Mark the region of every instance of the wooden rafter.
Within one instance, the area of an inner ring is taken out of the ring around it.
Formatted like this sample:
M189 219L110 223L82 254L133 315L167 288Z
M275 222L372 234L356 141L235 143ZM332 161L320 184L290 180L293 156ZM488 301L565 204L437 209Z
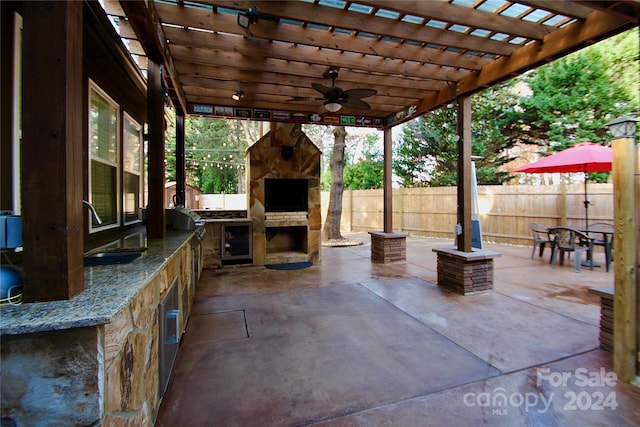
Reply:
M449 102L462 94L471 94L496 83L637 25L640 3L636 1L555 1L521 0L492 5L481 1L466 6L448 1L388 0L337 1L333 2L228 0L141 2L107 0L105 9L119 18L121 37L130 39L137 38L148 56L161 55L170 74L170 98L183 108L199 103L233 107L278 109L314 113L324 100L299 100L321 96L310 87L314 82L329 86L328 71L334 67L340 72L336 84L344 89L371 87L378 93L366 99L371 107L365 114L384 119L385 126L397 124ZM238 14L248 14L251 21L247 29L238 25ZM239 101L232 101L230 96L241 87L246 95ZM345 113L360 114L346 109Z

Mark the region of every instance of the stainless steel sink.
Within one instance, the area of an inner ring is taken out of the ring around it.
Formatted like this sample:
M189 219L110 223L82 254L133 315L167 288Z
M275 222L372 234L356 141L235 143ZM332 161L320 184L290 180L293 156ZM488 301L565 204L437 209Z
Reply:
M124 264L129 263L141 256L143 250L127 250L125 251L107 251L94 253L84 256L84 266L112 265L117 264Z

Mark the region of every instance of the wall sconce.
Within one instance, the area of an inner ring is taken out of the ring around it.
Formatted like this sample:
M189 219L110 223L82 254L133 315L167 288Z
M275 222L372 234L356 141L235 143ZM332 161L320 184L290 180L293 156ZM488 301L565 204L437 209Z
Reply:
M330 101L326 101L328 102L325 102L324 107L330 112L335 112L339 111L342 107L342 105L337 102Z
M636 131L636 122L638 122L638 119L628 116L617 118L611 121L605 125L611 135L614 139L621 138L634 138Z
M243 98L244 92L242 89L238 89L235 94L232 95L232 99L236 101L238 101Z

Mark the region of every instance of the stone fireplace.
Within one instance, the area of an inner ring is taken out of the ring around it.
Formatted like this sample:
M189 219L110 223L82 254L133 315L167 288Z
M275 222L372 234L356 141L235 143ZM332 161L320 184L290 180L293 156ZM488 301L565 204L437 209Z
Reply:
M248 213L253 225L253 264L258 265L318 260L320 249L321 218L320 199L320 162L321 152L302 131L300 125L290 124L279 124L276 128L270 131L247 150L245 157L247 171L247 199Z

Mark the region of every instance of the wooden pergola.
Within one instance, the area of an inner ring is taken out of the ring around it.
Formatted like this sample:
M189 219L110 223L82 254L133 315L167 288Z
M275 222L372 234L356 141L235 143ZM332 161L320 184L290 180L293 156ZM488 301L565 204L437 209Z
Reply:
M179 115L189 114L266 120L361 125L387 129L454 101L460 101L460 195L459 206L463 233L459 242L459 249L471 251L470 192L470 104L463 101L476 92L576 50L637 25L640 7L637 1L520 1L490 0L422 1L352 1L334 0L278 1L229 0L140 2L110 0L104 6L143 71L152 63L162 64L169 98ZM342 109L334 114L322 110L322 96L311 87L313 83L330 86L329 70L338 70L336 85L344 89L373 88L378 92L365 100L372 107L367 110ZM391 233L391 133L385 131L386 163L384 232ZM231 99L237 93L243 94L240 100Z
M459 137L458 209L462 231L457 250L471 252L471 95L493 85L640 24L640 1L447 0L365 1L323 0L285 1L196 0L132 1L104 0L104 8L133 59L114 56L116 61L130 62L145 82L149 152L149 204L147 229L150 237L164 236L164 95L177 113L178 170L184 149L184 117L192 114L279 122L341 124L376 127L384 131L385 156L384 231L391 234L391 128L454 101L459 105ZM78 2L25 2L24 25L24 148L56 161L44 166L33 160L24 167L31 183L27 190L46 184L48 193L34 191L25 195L33 201L24 211L25 264L44 280L34 286L66 287L69 298L82 290L82 188L75 185L82 171L82 96L79 75L83 59L77 48L82 42L83 5ZM332 85L327 73L334 68L340 74L335 84L343 89L372 88L378 92L365 100L372 107L364 111L344 107L332 115L318 109L325 103L312 88L312 84ZM38 230L49 230L52 223L68 232L55 234L49 240L38 240ZM54 199L60 202L45 213L40 211ZM52 70L52 52L62 58ZM238 100L231 99L239 90L244 95ZM178 176L178 185L184 185L184 176ZM42 144L43 140L65 144Z
M328 70L337 68L339 75L336 84L345 89L368 87L378 90L376 95L366 99L372 109L364 111L351 110L339 111L340 115L352 115L383 119L376 127L388 127L410 119L464 96L473 93L638 24L640 5L635 1L524 1L484 0L428 1L390 0L374 1L312 0L307 1L171 0L159 2L105 2L106 12L114 18L121 35L144 70L148 59L165 64L168 75L169 95L174 106L188 114L194 113L194 104L255 109L315 113L322 102L309 100L291 101L295 97L318 97L311 83L330 85ZM239 89L244 92L242 99L235 101L231 98Z

